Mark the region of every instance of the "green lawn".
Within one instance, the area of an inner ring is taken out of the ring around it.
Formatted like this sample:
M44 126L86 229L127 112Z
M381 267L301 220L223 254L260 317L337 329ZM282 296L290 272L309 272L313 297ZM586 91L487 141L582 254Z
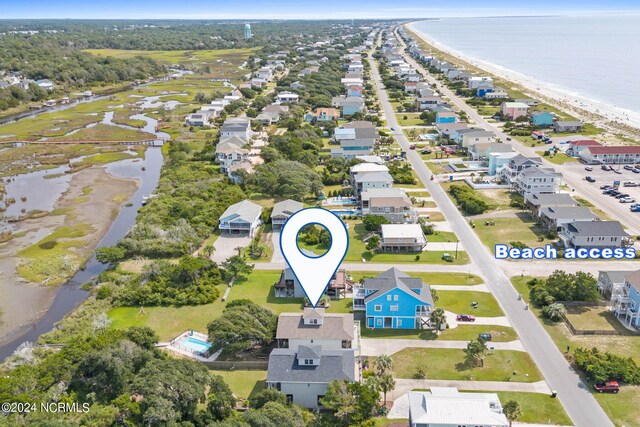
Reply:
M436 306L440 307L448 311L458 314L471 314L480 317L492 317L505 316L493 295L488 292L464 291L437 291L438 299ZM472 308L471 303L478 302L478 308Z
M365 328L360 331L363 338L390 339L441 340L471 340L477 338L480 333L490 333L492 336L492 341L501 342L506 342L518 339L516 331L512 328L508 327L493 325L489 326L468 324L451 329L447 329L443 331L438 335L429 330L413 330L391 329L369 329Z
M222 376L224 380L238 399L247 399L257 393L266 388L266 378L267 372L258 370L236 370L232 371L210 370L211 375L217 375Z
M226 304L219 299L210 304L195 306L186 306L144 307L142 314L139 307L121 307L113 309L108 313L114 328L127 328L131 326L149 326L158 333L162 341L170 340L185 331L191 329L206 332L208 323L221 315ZM228 302L239 299L248 299L279 314L283 312L301 312L303 298L275 298L272 285L279 279L280 271L271 271L255 270L248 278L236 281L229 295ZM348 298L338 301L331 301L331 305L327 311L332 312L351 312L352 299ZM219 287L221 298L226 288L223 284Z
M81 129L77 132L70 135L63 135L49 138L49 141L55 142L86 141L103 142L101 141L131 142L135 142L152 140L156 139L155 135L142 131L127 129L116 126L102 124L98 124L90 128Z
M569 306L567 309L567 317L576 329L597 330L602 330L615 331L623 328L620 322L616 319L615 314L604 307Z
M455 233L446 231L438 231L436 230L434 234L430 235L426 235L427 241L430 242L458 242L458 239Z
M543 158L551 162L552 163L560 165L569 162L577 162L578 160L577 158L569 156L563 153L558 153L552 156L544 156Z
M200 50L184 51L185 50L167 51L127 50L111 49L86 49L84 51L97 56L104 57L113 57L123 59L139 56L148 57L160 62L171 64L191 64L212 63L220 59L226 60L230 60L229 57L238 56L247 56L255 50L247 47L243 49Z
M422 272L418 273L412 272L407 272L408 276L419 277L427 284L450 285L475 285L483 283L482 279L478 276L465 273L426 273ZM355 271L349 271L348 273L352 276L353 280L357 282L364 277L373 277L379 274L375 272Z
M426 122L419 118L420 114L418 113L397 113L396 118L400 126L426 126ZM407 119L403 119L406 115Z
M496 392L503 406L508 400L513 400L517 401L522 409L522 415L517 421L521 423L542 424L567 425L572 425L572 422L558 399L545 394L522 392ZM495 392L488 391L490 394Z
M595 397L607 414L612 420L616 426L624 426L629 427L636 426L640 426L640 410L637 409L640 407L640 386L624 386L618 394L596 393Z
M534 362L527 353L515 351L495 351L491 354L487 355L483 367L472 366L466 359L463 350L457 349L407 348L392 355L394 361L397 378L414 378L417 366L425 369L427 379L469 380L480 381L502 381L535 382L543 379Z
M485 225L485 220L474 220L475 227L474 230L484 244L493 250L494 246L499 243L508 245L514 241L518 241L530 246L541 246L552 241L546 240L542 242L538 241L538 236L544 235L544 230L526 214L522 214L521 217L497 218L490 218L496 225Z

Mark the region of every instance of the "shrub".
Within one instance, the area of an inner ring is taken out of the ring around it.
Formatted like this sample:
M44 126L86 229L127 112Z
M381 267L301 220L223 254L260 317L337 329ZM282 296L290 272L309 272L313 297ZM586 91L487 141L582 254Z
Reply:
M453 184L449 189L450 194L452 195L463 211L470 215L474 215L483 213L489 209L488 203L479 197L473 189L465 185L459 185Z
M566 313L566 308L560 303L552 303L547 305L542 308L542 315L546 318L554 321L558 321L562 320L562 316Z
M586 373L589 378L597 382L614 381L619 381L635 385L640 384L640 368L631 357L626 358L606 352L601 352L596 348L589 349L581 348L577 348L574 352L574 359L576 366Z

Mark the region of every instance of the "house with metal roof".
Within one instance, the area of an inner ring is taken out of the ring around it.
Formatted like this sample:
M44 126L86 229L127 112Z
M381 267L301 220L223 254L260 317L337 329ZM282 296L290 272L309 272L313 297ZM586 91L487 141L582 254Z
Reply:
M559 133L573 132L577 132L581 130L583 125L581 121L554 121L553 126L554 132Z
M599 271L597 286L600 293L608 300L612 301L621 295L622 295L625 282L625 275L629 272L625 271Z
M624 276L625 281L620 294L612 299L614 308L614 312L619 320L628 328L632 328L636 330L640 329L640 270L625 273Z
M261 223L260 216L262 211L262 207L248 200L245 200L229 206L221 216L219 220L219 229L223 232L230 234L248 234L251 238Z
M500 400L496 393L482 393L460 392L456 388L442 387L431 387L429 392L412 392L408 393L409 403L409 427L456 427L465 426L488 427L506 427L510 424L503 412Z
M551 168L533 167L532 168L528 168L518 173L513 184L513 189L522 195L528 193L558 193L562 182L562 174Z
M427 240L423 232L420 224L382 224L381 229L380 250L383 252L400 253L415 252L420 253L427 244Z
M362 285L354 289L354 300L353 307L354 311L365 312L365 322L366 328L418 329L430 327L429 318L433 305L433 301L429 285L422 282L421 278L411 277L395 268L391 268L375 277L365 279Z

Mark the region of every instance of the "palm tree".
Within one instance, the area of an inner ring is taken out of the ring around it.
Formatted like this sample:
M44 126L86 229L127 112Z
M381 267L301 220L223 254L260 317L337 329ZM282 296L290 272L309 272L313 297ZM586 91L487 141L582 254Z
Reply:
M384 396L384 403L386 406L387 400L387 392L392 391L395 387L396 383L391 373L386 373L378 378L378 385L382 391Z
M446 317L443 309L441 308L436 308L431 312L430 316L430 320L431 324L433 324L436 330L436 333L439 333L441 329L442 325L446 323Z
M381 376L389 371L393 370L394 362L390 355L380 354L374 361L373 366L379 376Z
M509 400L504 404L503 408L503 412L505 416L509 422L509 426L511 426L513 421L517 420L521 417L523 412L519 402L513 400Z

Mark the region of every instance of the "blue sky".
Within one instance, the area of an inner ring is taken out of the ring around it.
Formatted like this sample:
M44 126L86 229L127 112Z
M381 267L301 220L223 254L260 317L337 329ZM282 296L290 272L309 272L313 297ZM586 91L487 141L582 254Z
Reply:
M101 19L121 18L142 19L166 18L187 19L316 19L333 18L339 19L364 18L407 18L457 16L487 16L506 15L609 12L640 10L640 6L636 0L540 0L533 2L506 0L483 1L479 0L358 0L354 1L326 0L276 0L268 1L246 0L101 0L0 0L0 18L78 18Z

